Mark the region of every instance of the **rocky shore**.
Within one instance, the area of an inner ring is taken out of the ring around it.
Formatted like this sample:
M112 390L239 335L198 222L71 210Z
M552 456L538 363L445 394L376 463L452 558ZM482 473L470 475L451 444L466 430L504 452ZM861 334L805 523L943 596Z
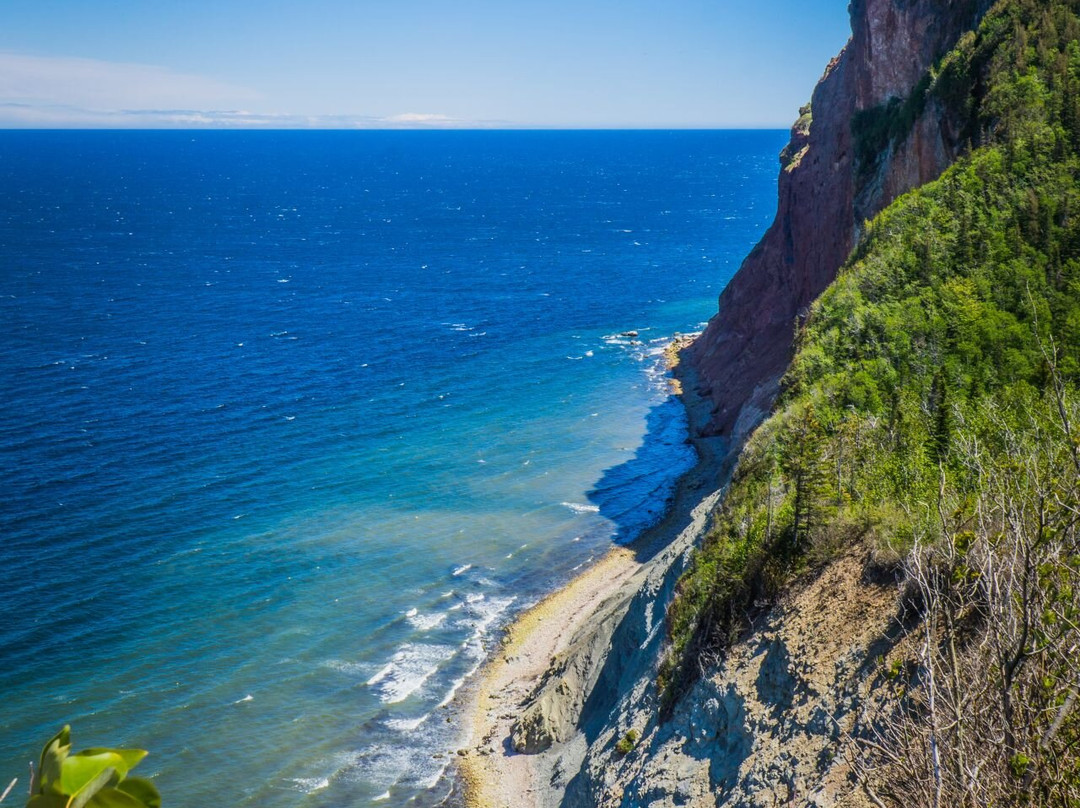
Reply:
M627 546L615 548L571 582L519 616L507 630L501 646L483 670L467 707L472 733L471 742L460 752L459 769L468 808L522 808L557 804L559 780L577 769L587 749L587 740L580 727L604 713L604 702L618 691L613 682L638 675L643 665L649 665L662 638L665 606L691 547L705 530L731 465L726 439L701 436L709 417L710 403L695 392L700 387L694 369L680 359L695 336L677 336L666 353L673 372L672 388L687 408L691 439L698 454L698 463L680 479L670 507L664 518Z

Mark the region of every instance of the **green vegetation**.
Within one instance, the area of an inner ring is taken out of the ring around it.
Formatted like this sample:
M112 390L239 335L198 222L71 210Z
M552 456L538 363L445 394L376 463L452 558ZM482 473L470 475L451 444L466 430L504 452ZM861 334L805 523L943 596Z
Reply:
M626 733L616 744L616 750L619 755L624 756L628 754L635 748L639 738L639 733L634 729L630 729Z
M812 105L808 103L799 108L800 115L792 129L792 139L781 152L779 157L782 169L786 171L790 171L797 167L806 150L806 145L812 123Z
M792 578L857 540L871 544L879 560L904 569L927 634L922 657L892 673L896 712L877 721L876 750L863 760L862 781L882 805L1080 805L1080 716L1075 712L1080 682L1080 392L1080 16L1075 4L1056 0L1003 0L920 84L910 98L855 121L863 161L908 133L931 92L978 146L935 182L902 197L873 222L834 284L815 304L797 336L797 351L775 412L748 441L712 532L680 582L668 619L671 650L659 673L667 710L694 679L704 658L721 654L757 607L775 598Z
M161 808L161 798L156 788L149 780L127 775L147 754L144 750L92 748L71 755L70 727L66 726L45 745L30 789L31 795L26 808Z
M961 141L974 147L1010 140L1016 126L1033 113L1049 112L1075 149L1080 113L1077 101L1080 89L1077 61L1080 56L1076 16L1067 4L1008 0L998 4L976 32L965 33L954 47L928 72L905 99L893 98L876 107L857 112L852 123L856 170L864 180L892 145L902 143L931 101L938 101L938 111L955 125ZM1040 102L1032 106L1033 93L1040 94L1051 109L1039 110Z

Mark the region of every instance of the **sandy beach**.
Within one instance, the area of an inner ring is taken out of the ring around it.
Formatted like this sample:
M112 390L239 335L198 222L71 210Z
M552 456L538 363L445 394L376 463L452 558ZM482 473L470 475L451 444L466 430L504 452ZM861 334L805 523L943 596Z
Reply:
M515 752L510 739L511 728L556 655L564 651L574 636L608 600L619 595L646 563L703 515L694 513L695 507L716 489L726 457L721 440L696 438L708 416L710 403L697 397L687 368L679 366L679 352L692 340L692 336L677 336L666 353L673 371L672 391L682 399L689 415L691 439L698 453L698 464L680 478L670 508L662 519L627 546L613 547L607 554L568 583L520 615L508 628L502 644L482 671L475 687L470 691L464 713L472 728L468 747L459 752L459 769L467 808L522 808L541 804L535 756Z

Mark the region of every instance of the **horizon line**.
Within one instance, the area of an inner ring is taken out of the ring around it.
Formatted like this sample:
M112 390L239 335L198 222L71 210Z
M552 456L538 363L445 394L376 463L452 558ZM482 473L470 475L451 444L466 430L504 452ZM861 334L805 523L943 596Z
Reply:
M400 132L422 133L546 131L558 132L643 131L790 131L790 125L748 124L728 125L565 125L538 125L431 127L406 126L356 127L314 127L284 126L278 127L196 126L192 127L170 126L16 126L0 125L0 132L236 132L332 132L355 133Z

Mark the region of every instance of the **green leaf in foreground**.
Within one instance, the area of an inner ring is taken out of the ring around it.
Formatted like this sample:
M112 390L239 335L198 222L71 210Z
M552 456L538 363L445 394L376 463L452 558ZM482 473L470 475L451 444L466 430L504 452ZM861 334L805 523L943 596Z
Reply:
M32 795L26 808L161 808L161 798L155 786L144 778L127 778L128 773L146 756L147 751L134 749L90 748L71 755L70 727L66 726L43 748L37 775L31 787Z

